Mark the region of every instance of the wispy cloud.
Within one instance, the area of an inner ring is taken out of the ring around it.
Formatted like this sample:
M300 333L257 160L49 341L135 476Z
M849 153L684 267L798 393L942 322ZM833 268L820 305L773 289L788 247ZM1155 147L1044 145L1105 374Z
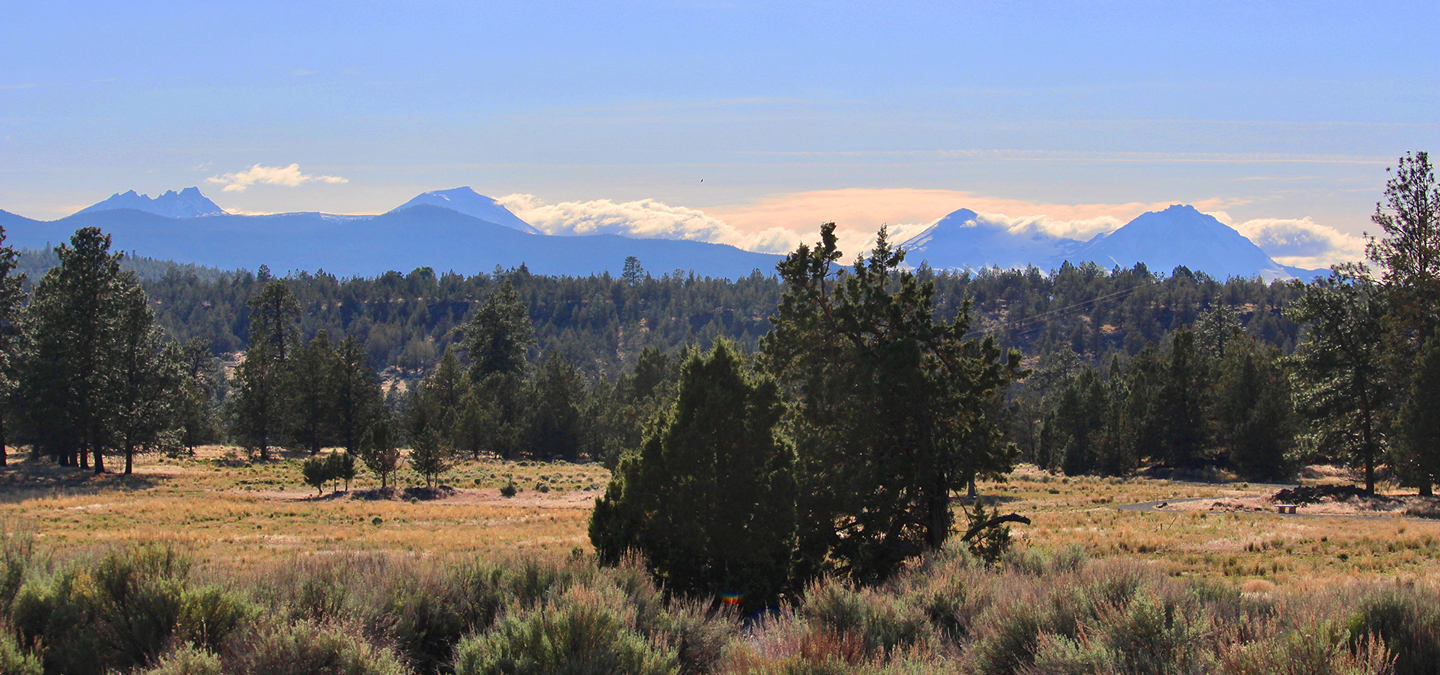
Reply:
M268 167L257 164L241 172L229 173L207 178L207 182L224 186L222 192L242 192L251 186L257 184L295 187L307 182L316 182L332 184L347 183L348 179L336 176L306 174L301 171L297 163L284 167Z

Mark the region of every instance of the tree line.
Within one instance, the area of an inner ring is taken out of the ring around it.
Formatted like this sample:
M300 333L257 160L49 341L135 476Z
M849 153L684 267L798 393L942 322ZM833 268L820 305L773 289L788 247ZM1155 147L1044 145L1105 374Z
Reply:
M1015 390L1011 435L1029 462L1068 473L1128 474L1145 463L1175 468L1228 467L1255 481L1288 477L1295 466L1319 462L1347 463L1363 470L1366 490L1373 493L1378 467L1387 466L1399 482L1429 495L1440 474L1440 345L1433 339L1440 311L1440 196L1427 153L1417 152L1399 159L1372 218L1381 233L1368 239L1367 256L1372 265L1338 265L1329 277L1309 284L1291 283L1293 297L1281 315L1302 330L1290 352L1243 324L1230 306L1216 305L1133 355L1115 354L1099 365L1065 349L1045 354L1035 373Z

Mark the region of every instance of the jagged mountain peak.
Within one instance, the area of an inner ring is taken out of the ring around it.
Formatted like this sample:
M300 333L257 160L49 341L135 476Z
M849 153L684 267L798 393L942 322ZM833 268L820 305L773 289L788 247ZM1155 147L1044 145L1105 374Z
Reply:
M222 215L226 215L225 211L202 194L196 186L185 188L178 192L170 190L153 199L146 194L140 194L132 189L122 193L117 193L106 199L80 211L82 213L120 209L131 209L172 218L187 218Z

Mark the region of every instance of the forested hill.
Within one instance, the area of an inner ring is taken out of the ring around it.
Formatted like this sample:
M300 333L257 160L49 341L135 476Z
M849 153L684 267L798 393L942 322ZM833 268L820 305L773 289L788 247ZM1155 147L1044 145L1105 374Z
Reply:
M327 274L302 273L285 278L301 305L302 329L307 339L323 328L333 336L352 335L365 344L373 366L381 370L393 365L414 376L434 366L473 307L495 289L502 278L513 283L533 320L538 344L531 355L559 351L590 377L630 366L645 346L670 350L691 342L707 346L718 336L728 337L749 351L770 328L769 320L783 293L778 279L758 273L736 280L667 275L562 277L533 275L522 269L466 277L419 268L405 275L394 271L377 277L342 280ZM1013 271L989 270L976 275L940 273L921 267L920 277L935 281L937 313L949 320L971 296L976 330L996 335L1001 345L1019 347L1028 358L1065 347L1093 359L1117 351L1133 354L1216 304L1234 308L1249 331L1289 352L1299 329L1278 311L1301 291L1297 284L1236 279L1223 282L1178 267L1171 275L1153 275L1142 266L1127 271L1068 265L1048 276L1035 269ZM268 279L269 272L221 274L212 279L177 269L144 284L162 325L176 338L203 337L217 355L242 350L248 339L248 300Z

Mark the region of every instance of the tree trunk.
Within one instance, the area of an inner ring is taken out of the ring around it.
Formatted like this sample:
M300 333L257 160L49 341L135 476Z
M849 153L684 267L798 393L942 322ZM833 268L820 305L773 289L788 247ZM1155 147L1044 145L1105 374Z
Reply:
M0 466L7 466L7 461L8 449L6 443L5 430L3 418L3 413L0 413Z
M1421 483L1419 487L1419 495L1428 497L1433 495L1432 478L1428 475L1421 478Z
M89 455L90 449L88 445L83 445L78 452L78 466L83 470L87 470L90 468L89 463Z
M102 449L99 445L96 445L93 450L94 454L94 474L102 474L105 472Z
M125 464L124 475L131 475L133 466L133 446L127 446L125 453Z

